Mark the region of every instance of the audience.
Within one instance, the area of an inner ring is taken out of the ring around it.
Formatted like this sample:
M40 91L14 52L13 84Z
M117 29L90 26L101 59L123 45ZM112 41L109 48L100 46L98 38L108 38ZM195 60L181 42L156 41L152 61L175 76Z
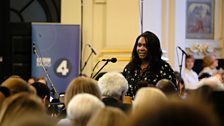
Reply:
M131 126L219 126L219 121L211 106L207 105L202 102L198 102L201 101L197 99L195 100L182 100L176 99L174 100L169 100L169 102L164 103L159 105L159 106L151 108L146 104L145 105L144 109L140 108L137 112L133 114L126 125Z
M11 76L3 82L2 82L1 86L3 86L7 87L10 91L11 96L13 94L15 94L21 92L30 92L28 93L32 92L27 82L18 76L14 75L12 76Z
M37 95L38 96L42 99L42 101L46 107L49 105L50 97L50 90L47 85L44 84L39 82L35 82L30 85L32 86L36 89Z
M78 94L73 97L68 104L67 109L67 116L66 118L59 121L58 125L61 126L72 126L70 125L77 126L85 126L92 115L105 106L101 100L95 96L90 94L84 93L80 93L82 94Z
M36 81L47 85L47 79L46 81L45 77L41 77L43 76L39 77L36 79Z
M123 111L118 108L112 107L106 107L102 109L101 109L94 114L89 121L86 126L122 126L122 124L126 121L128 117Z
M3 126L17 126L18 121L23 120L26 122L27 120L28 122L30 116L37 118L39 118L42 116L46 116L46 110L40 99L35 95L24 92L25 93L18 93L9 97L3 102L0 113L0 125Z
M164 103L168 100L166 95L160 90L156 88L152 87L144 87L142 88L141 88L137 91L136 96L133 103L133 113L134 113L140 109L143 109L146 105L147 109L149 106L149 108L157 106L159 106Z
M198 76L196 72L192 69L194 66L194 59L193 55L187 55L185 59L185 67L182 72L182 77L185 85L185 89L188 90L193 90L197 88L198 80Z
M212 76L218 72L217 68L218 66L218 60L217 60L215 55L213 54L209 54L205 56L204 55L203 61L203 65L202 63L203 69L200 71L199 76L203 75L201 74L203 73L207 73L211 75Z
M36 79L34 77L30 77L27 81L28 84L30 85L35 82L36 82Z
M11 95L12 95L22 92L27 92L31 94L34 94L35 90L34 90L29 86L27 82L18 76L17 75L13 75L11 76L4 81L2 82L1 86L0 101L0 106L1 106L5 98Z
M171 95L178 94L178 90L174 84L173 83L173 82L167 79L161 79L161 80L157 82L156 87L159 88L162 92L168 96Z
M100 78L99 79L98 84L101 92L102 94L102 100L106 106L116 107L119 108L124 111L127 112L129 108L127 105L123 104L123 99L128 89L128 83L127 81L121 73L115 72L109 72L105 74Z
M100 99L101 98L101 94L100 90L98 86L98 82L93 79L92 79L88 77L80 76L76 78L71 81L68 86L65 93L65 103L66 107L67 105L71 99L71 98L77 94L82 93L88 93L94 95Z
M209 74L210 77L201 79L197 85L197 88L186 88L191 90L184 99L178 97L179 95L183 96L184 90L184 81L178 79L180 85L183 85L183 90L179 85L179 91L172 82L166 79L162 79L158 81L155 87L143 87L138 90L132 104L124 104L124 97L128 89L128 82L121 73L115 72L107 72L97 81L88 77L81 76L74 79L70 82L67 88L63 99L59 99L65 103L64 110L64 118L61 116L49 116L46 111L50 105L49 101L50 95L50 91L46 84L39 82L35 82L30 85L24 80L18 76L14 75L5 80L0 87L0 126L80 126L122 126L126 125L133 126L172 126L196 126L200 125L207 126L219 126L220 124L224 124L224 110L223 108L224 102L223 98L224 94L224 72L217 72L212 74L205 72L200 75ZM59 122L59 118L63 118ZM58 108L52 108L53 110Z
M56 126L57 119L54 119L48 116L40 116L36 117L38 116L32 114L28 115L25 115L24 118L20 119L13 120L15 121L12 123L13 124L8 126Z
M224 72L220 72L222 73L217 73L214 75L210 77L201 79L199 82L199 87L204 85L208 85L209 86L215 91L224 91Z
M83 76L80 76L76 78L71 81L68 86L65 93L64 100L65 107L62 107L61 113L58 115L62 118L65 118L66 116L66 108L68 104L72 98L74 96L81 93L88 93L93 95L99 98L100 100L101 98L101 94L100 90L98 86L98 82L95 80L91 78Z

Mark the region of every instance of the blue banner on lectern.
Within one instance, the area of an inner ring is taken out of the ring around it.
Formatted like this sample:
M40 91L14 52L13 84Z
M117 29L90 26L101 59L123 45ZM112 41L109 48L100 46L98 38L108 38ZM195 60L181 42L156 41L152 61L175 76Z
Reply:
M33 23L32 26L32 40L33 44L32 59L32 76L37 78L40 77L45 77L47 80L47 84L51 90L54 86L57 92L57 93L64 92L66 89L70 81L74 78L78 76L79 72L79 56L80 50L79 52L80 44L80 26L78 25L74 25L52 24L39 24Z

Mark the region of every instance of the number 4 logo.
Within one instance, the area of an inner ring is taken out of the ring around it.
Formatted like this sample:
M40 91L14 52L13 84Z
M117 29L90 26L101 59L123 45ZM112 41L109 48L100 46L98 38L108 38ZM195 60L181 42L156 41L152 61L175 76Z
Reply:
M70 72L70 64L68 60L64 59L60 60L59 59L56 63L56 74L60 76L64 76L64 77L68 75Z

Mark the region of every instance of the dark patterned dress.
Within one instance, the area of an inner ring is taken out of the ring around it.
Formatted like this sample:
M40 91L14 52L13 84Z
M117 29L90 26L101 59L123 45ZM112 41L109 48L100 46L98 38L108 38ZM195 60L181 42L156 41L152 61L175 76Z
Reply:
M123 73L124 77L128 80L129 85L128 89L127 96L134 98L138 89L142 87L153 86L155 86L158 81L162 79L166 79L171 80L176 86L176 80L174 72L170 65L166 62L162 60L160 64L159 70L158 71L153 73L150 67L149 67L142 72L141 73L141 69L140 65L136 66L133 70L133 65L130 64L132 63L126 64L128 65L124 68Z

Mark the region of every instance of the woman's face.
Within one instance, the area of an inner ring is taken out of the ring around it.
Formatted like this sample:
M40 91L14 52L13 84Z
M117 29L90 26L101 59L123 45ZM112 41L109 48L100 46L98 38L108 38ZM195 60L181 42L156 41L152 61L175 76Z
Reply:
M140 59L143 60L147 58L147 55L148 51L146 47L145 37L144 39L144 37L140 37L140 38L137 45L137 52Z
M194 59L190 58L187 58L186 61L186 68L190 70L193 68L194 64Z

